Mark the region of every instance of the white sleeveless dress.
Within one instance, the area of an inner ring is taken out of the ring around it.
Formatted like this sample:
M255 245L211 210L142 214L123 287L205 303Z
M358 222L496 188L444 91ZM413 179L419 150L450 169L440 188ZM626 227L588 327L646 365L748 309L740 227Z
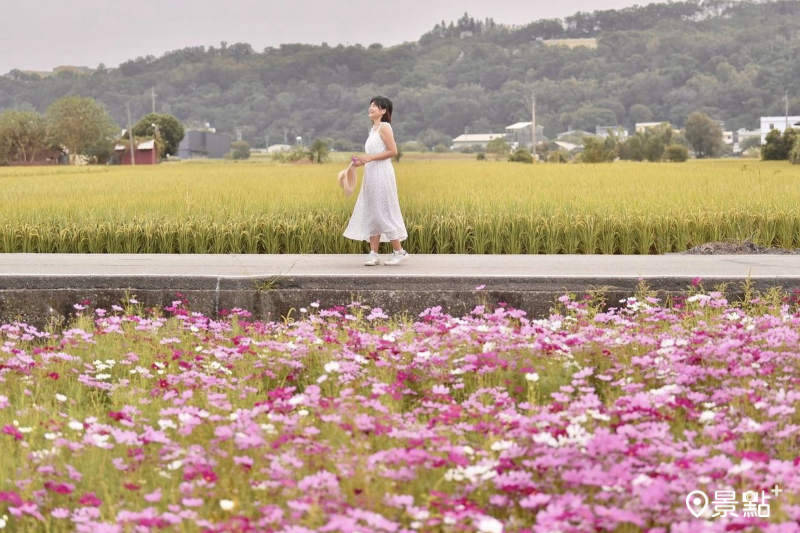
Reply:
M370 236L380 235L380 242L388 242L396 239L402 241L408 236L400 208L394 169L390 159L365 163L364 172L361 189L357 198L353 213L344 234L348 239L369 241ZM382 122L377 130L371 130L365 145L366 155L373 155L385 152L387 148L381 137L379 132L382 127L391 127L388 123Z

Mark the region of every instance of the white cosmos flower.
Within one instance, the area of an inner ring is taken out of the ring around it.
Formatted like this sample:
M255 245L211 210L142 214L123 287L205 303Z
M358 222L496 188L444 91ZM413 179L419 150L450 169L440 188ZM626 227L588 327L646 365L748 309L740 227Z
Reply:
M503 533L503 524L495 518L489 517L482 517L478 524L478 530L482 533Z
M235 507L235 503L233 501L229 500L220 500L220 504L219 502L220 508L224 511L230 511Z

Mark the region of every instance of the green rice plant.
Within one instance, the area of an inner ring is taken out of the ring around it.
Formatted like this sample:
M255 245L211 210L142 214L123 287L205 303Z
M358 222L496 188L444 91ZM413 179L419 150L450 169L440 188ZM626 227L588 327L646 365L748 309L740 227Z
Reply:
M435 253L440 254L452 253L451 240L452 235L446 217L438 216L434 216L432 221L434 238Z
M525 253L530 254L538 254L543 253L543 249L544 237L546 229L546 220L542 217L535 217L530 216L527 218L527 222L523 237L525 241Z
M756 242L761 245L766 246L772 246L772 244L777 238L777 231L776 217L772 214L766 213L762 214L758 229L756 233Z
M681 218L666 216L661 216L650 219L654 229L654 236L655 254L662 254L674 251L684 251L674 249L674 243L673 236L675 229Z
M578 254L581 242L581 233L579 228L577 219L573 217L569 217L565 219L563 233L563 250L565 254Z
M795 239L797 235L794 227L795 219L796 218L785 212L776 213L776 233L777 245L786 249L792 249L795 245Z
M606 215L601 221L599 225L599 237L598 241L600 250L602 254L607 254L611 255L616 253L617 249L617 230L618 222L615 216Z
M655 233L650 219L643 215L637 215L634 220L635 236L636 241L635 252L640 255L648 255L652 253L655 247ZM685 242L685 225L681 219L676 225L675 237L677 241L679 239L677 235L679 227L684 232L680 242Z
M504 233L505 241L502 253L509 254L520 254L524 253L524 235L526 224L525 220L522 215L508 216Z
M544 226L543 252L546 254L559 254L562 250L562 241L561 237L563 230L563 226L559 216L558 215L550 217L545 223Z
M619 250L622 255L633 255L637 249L636 236L636 232L634 220L630 215L621 215L617 220L616 227L619 240Z
M593 214L587 215L580 215L576 223L577 231L579 233L580 245L579 247L582 254L592 254L596 253L598 246L598 230L597 217Z
M448 229L452 235L453 253L458 254L465 254L469 253L469 246L474 229L470 222L469 218L464 213L459 213L451 218L448 222Z
M476 219L474 225L474 230L471 247L474 253L479 254L484 254L491 253L489 249L493 236L493 223L492 219L485 215L480 218Z

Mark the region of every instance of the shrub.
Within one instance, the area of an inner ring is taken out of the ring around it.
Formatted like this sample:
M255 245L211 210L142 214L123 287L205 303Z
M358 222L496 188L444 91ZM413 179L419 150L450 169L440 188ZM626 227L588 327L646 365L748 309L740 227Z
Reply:
M486 156L485 153L481 152L479 152L476 157L478 161L484 161L486 160Z
M791 150L789 155L789 159L792 164L800 164L800 135L795 138L794 144Z
M239 141L231 143L231 148L230 157L235 160L244 160L249 159L250 155L250 145L245 141Z
M683 162L687 161L689 157L689 153L687 147L680 145L674 144L667 147L664 154L664 160L671 162Z
M508 160L512 162L529 163L533 163L533 158L530 152L526 149L522 147L518 147L510 156L509 154Z

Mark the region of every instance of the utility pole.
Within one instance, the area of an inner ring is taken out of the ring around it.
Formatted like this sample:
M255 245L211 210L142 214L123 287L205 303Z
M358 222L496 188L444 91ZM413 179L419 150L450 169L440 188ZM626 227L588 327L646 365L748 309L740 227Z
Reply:
M537 158L536 152L537 136L536 111L536 101L535 92L532 88L531 96L532 112L532 154L535 161Z
M132 130L131 118L130 105L126 101L126 107L128 122L128 129L130 145L131 159L131 165L135 167L135 161L134 140Z
M151 87L152 109L152 113L155 114L156 112L156 95L154 87L155 86Z
M784 98L785 104L785 130L789 130L788 113L788 88L785 92Z

